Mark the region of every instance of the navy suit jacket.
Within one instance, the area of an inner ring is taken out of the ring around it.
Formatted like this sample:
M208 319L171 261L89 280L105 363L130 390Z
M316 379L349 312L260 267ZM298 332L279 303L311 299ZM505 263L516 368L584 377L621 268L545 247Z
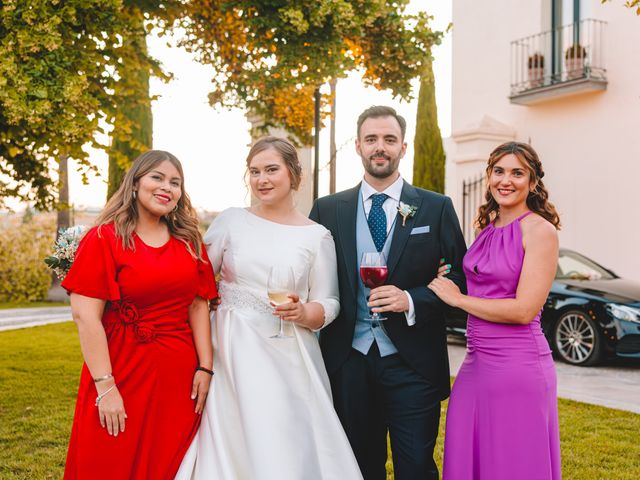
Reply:
M462 260L467 248L451 200L446 196L415 187L405 182L402 189L401 202L417 207L415 215L407 219L403 227L402 218L397 219L392 235L392 243L387 262L389 274L386 283L408 291L414 303L416 322L414 326L407 325L404 313L386 312L385 329L401 356L409 365L440 390L443 400L450 392L449 368L444 315L448 307L426 286L437 274L440 257L453 266L448 277L466 292L465 278L462 269ZM338 317L320 332L320 344L329 376L337 371L350 354L355 325L357 307L356 302L359 268L356 250L356 214L360 191L360 184L353 188L339 193L318 199L314 204L309 217L326 227L332 234L336 245L341 309ZM412 234L412 230L418 227L428 227L429 232Z

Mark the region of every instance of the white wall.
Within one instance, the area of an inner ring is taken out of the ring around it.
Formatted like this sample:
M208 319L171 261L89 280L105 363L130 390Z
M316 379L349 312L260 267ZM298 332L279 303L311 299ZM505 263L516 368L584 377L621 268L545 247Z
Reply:
M455 197L460 197L457 187L469 173L468 165L456 161L469 146L455 141L457 133L480 121L486 115L514 129L516 140L530 141L539 154L546 172L544 180L552 200L560 210L563 226L560 236L562 246L577 250L610 268L622 276L640 280L640 87L640 17L619 3L600 4L599 0L591 0L591 17L608 22L605 35L604 54L608 83L607 91L577 95L530 106L513 105L509 101L510 41L549 29L547 1L509 0L478 2L471 0L455 0L453 6L453 63L452 140L449 151L448 193ZM481 170L486 157L473 163L474 169Z

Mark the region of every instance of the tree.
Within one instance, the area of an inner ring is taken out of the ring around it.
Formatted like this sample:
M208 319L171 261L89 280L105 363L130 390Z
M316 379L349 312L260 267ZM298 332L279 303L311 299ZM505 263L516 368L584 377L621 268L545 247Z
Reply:
M3 3L0 12L0 191L2 198L13 197L32 202L39 208L54 207L56 186L50 175L50 160L64 154L77 160L86 172L91 167L83 147L86 143L95 143L93 136L99 129L99 120L105 117L109 104L109 90L112 86L112 78L107 71L116 41L112 26L117 24L119 0L78 0L61 3L42 0L27 2L10 0Z
M445 156L441 135L437 119L437 110L435 94L435 80L432 67L432 59L429 54L426 58L425 65L421 79L416 120L416 131L414 144L413 184L419 187L442 193L444 192Z
M153 146L153 124L149 84L151 75L166 81L172 76L164 72L156 61L149 57L146 40L147 33L155 27L160 35L167 33L181 16L185 14L184 3L180 0L166 0L162 2L155 0L125 0L122 14L129 28L121 33L123 37L122 45L118 50L119 57L118 78L114 91L117 107L113 121L114 127L111 133L111 147L109 151L109 171L107 199L111 197L119 187L124 174L136 157Z
M151 102L149 92L150 70L137 62L139 55L147 56L146 33L142 11L129 13L138 16L138 28L130 33L123 41L123 46L130 54L122 57L122 75L115 87L115 94L119 101L112 134L112 143L109 152L108 185L107 200L117 191L126 172L135 158L152 147L153 133Z
M192 0L182 24L188 36L181 44L196 54L200 62L212 65L217 73L212 80L213 90L209 96L210 103L215 106L247 108L263 117L269 126L283 127L294 134L299 143L309 145L313 118L313 91L331 78L345 77L350 70L363 69L363 81L380 89L390 89L394 94L408 100L411 96L411 79L419 75L423 59L433 44L440 42L441 32L432 32L428 25L429 17L424 13L412 16L403 13L409 0L400 0L394 3L377 0L346 0L248 1Z
M329 193L332 194L336 192L336 159L337 155L336 138L336 119L337 113L336 108L336 101L337 79L333 78L330 81L331 95L330 110L330 146L329 150L330 154L329 169Z
M89 161L86 145L107 150L107 145L96 140L95 133L103 133L102 126L118 119L118 97L113 93L118 80L127 77L120 61L128 49L121 40L136 26L131 17L123 14L125 5L123 0L34 0L30 1L8 0L0 5L0 203L9 196L32 204L39 209L51 209L58 203L57 194L60 186L52 177L53 162L64 156L77 162L85 179L90 170L97 170ZM160 71L158 65L144 53L137 56L139 67L154 72ZM158 15L173 15L169 8L163 10L158 7ZM131 124L123 120L124 127L131 128Z

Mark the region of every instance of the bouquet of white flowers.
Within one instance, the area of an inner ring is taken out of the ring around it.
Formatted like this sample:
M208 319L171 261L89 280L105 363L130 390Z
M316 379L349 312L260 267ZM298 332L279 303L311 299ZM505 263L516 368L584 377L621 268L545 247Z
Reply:
M54 249L53 254L45 258L44 261L49 268L53 270L61 281L62 281L70 269L74 259L76 251L81 240L88 228L82 225L59 230L59 236L54 245Z

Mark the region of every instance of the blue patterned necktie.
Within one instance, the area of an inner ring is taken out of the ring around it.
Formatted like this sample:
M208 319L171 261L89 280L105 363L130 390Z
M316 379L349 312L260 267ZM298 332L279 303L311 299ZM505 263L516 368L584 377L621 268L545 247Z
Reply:
M388 197L388 195L381 193L376 193L371 196L372 204L367 220L373 241L378 252L382 251L387 237L387 224L386 215L382 207L383 204Z

